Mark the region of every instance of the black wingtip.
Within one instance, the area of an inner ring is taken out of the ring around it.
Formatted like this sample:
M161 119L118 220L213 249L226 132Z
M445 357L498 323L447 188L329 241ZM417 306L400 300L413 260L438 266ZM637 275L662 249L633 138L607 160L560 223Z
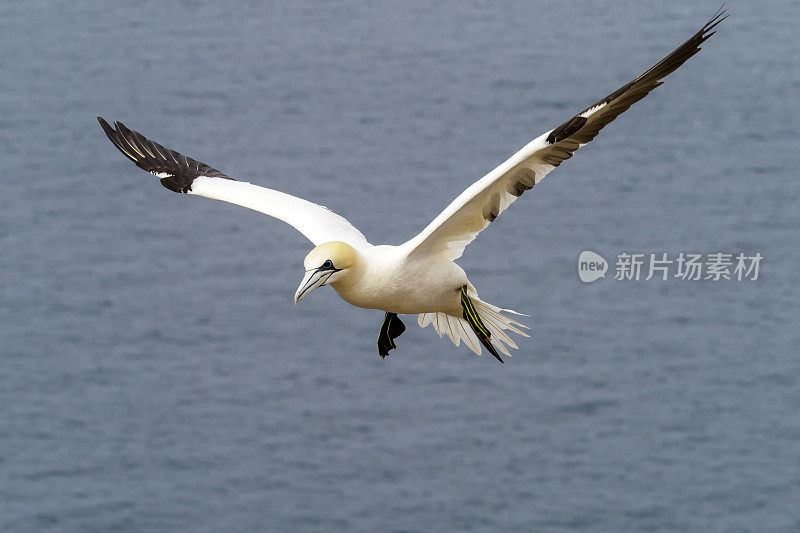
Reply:
M116 133L115 129L104 119L100 116L96 116L99 123L103 129L106 134L110 136Z
M130 152L130 148L126 147L120 135L119 127L118 129L112 128L110 124L104 120L101 116L97 116L98 121L107 137L123 155L133 162L138 165L138 159ZM117 124L116 120L114 124Z
M710 33L717 25L729 17L728 9L725 2L722 5L703 27L700 31L701 34L704 34L705 38L710 37L714 33Z
M105 120L100 116L96 117L99 123L105 132L108 134L109 130L113 132L113 130L106 120L105 122Z
M183 155L146 138L137 131L129 129L123 123L113 120L114 128L99 115L97 118L106 135L118 150L140 168L159 177L163 186L175 192L186 193L191 191L191 185L196 177L201 176L233 180L221 172L205 164Z
M119 121L114 120L114 125L117 131L123 135L128 136L130 135L131 131L124 124Z

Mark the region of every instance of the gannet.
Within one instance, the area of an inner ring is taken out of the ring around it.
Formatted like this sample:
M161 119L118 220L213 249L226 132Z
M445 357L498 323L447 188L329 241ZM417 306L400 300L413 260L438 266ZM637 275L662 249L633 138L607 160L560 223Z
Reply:
M506 332L527 336L526 326L513 317L520 313L484 302L462 268L456 263L469 243L523 193L533 187L579 148L593 139L601 129L659 85L663 79L700 50L700 45L715 33L713 29L728 16L722 7L701 29L661 61L638 77L532 141L459 195L417 235L401 245L373 245L346 219L323 206L285 193L234 179L203 163L166 148L117 122L114 129L101 116L97 118L110 141L138 167L155 175L164 187L172 191L224 201L258 211L288 223L310 240L315 246L305 258L303 278L294 296L295 305L318 287L329 285L347 302L358 307L383 311L385 316L377 340L379 357L384 358L396 347L394 340L406 329L398 314L417 314L420 327L433 326L439 336L447 335L457 347L462 341L479 356L484 346L499 362L504 362L497 351L510 356L509 348L519 348Z

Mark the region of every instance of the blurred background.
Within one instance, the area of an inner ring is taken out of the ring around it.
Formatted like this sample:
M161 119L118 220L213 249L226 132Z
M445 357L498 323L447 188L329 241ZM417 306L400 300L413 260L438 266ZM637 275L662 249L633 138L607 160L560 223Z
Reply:
M94 116L120 122L232 176L315 200L348 217L374 243L400 244L418 232L458 193L532 139L637 76L700 28L719 6L708 2L447 2L174 2L31 2L0 5L0 152L3 166L0 223L0 531L504 530L511 531L606 530L782 531L800 528L800 370L797 291L800 50L797 2L731 2L731 15L701 52L494 222L459 260L486 301L531 314L532 336L505 366L453 345L406 317L407 331L384 362L374 346L383 313L349 307L327 288L292 306L309 242L287 225L236 206L171 193L124 158L105 138ZM579 281L576 258L586 248L613 260L619 252L762 253L758 281Z

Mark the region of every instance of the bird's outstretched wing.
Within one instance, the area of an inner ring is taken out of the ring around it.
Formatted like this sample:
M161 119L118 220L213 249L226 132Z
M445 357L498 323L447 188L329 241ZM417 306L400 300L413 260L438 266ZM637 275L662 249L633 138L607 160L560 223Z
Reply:
M370 246L363 234L345 219L327 208L288 194L233 179L221 172L205 164L166 148L125 127L122 123L116 121L113 129L103 118L97 117L107 136L120 151L140 168L157 176L166 188L176 192L202 196L231 203L261 212L281 220L294 227L316 245L332 241L343 241L357 248Z
M640 76L584 110L557 127L535 139L491 172L465 190L419 234L404 244L412 255L419 253L439 253L452 260L459 258L468 244L518 197L538 183L563 161L571 157L575 150L592 140L602 128L662 83L660 80L675 70L700 50L700 45L715 33L712 29L728 16L721 9L695 34L661 61Z

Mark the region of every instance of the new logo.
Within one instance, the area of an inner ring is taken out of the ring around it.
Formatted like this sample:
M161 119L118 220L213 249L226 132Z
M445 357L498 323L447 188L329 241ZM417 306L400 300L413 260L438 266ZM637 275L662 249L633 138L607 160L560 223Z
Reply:
M586 283L592 282L600 278L604 278L605 274L608 269L608 263L602 256L592 251L586 250L581 253L578 260L578 274L581 280Z

